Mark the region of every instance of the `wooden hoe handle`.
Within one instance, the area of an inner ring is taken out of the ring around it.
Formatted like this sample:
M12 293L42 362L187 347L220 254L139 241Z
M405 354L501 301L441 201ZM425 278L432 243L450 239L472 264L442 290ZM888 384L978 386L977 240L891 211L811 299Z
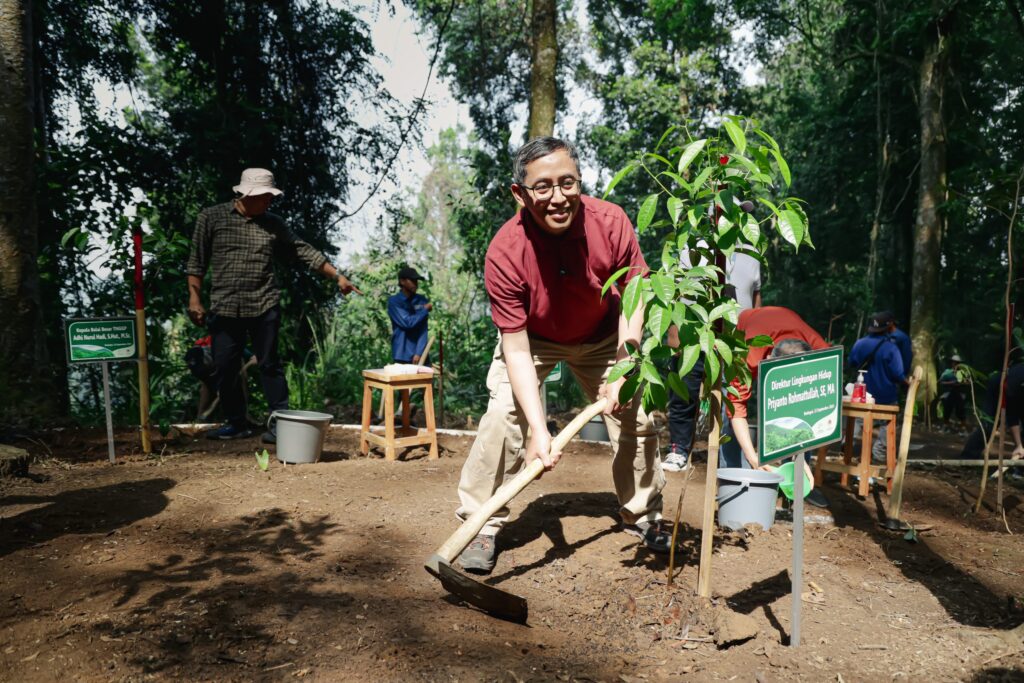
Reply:
M511 480L505 483L442 544L434 554L448 564L465 549L495 512L502 508L531 482L540 475L544 468L543 462L538 458L530 463ZM601 398L582 411L562 430L552 440L551 451L558 452L564 449L567 444L580 430L588 422L603 411L607 403L607 398Z

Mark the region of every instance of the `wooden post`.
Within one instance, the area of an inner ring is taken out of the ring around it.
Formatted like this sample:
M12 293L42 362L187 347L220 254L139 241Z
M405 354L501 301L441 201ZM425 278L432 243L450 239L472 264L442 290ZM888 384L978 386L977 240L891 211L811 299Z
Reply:
M438 378L439 382L438 395L438 404L439 420L438 425L443 429L445 422L444 391L444 350L443 331L439 331L438 335L439 351L439 361Z
M145 321L145 309L143 283L142 232L140 225L135 225L132 235L134 254L134 289L135 299L136 333L138 344L139 403L141 439L143 453L149 455L152 450L149 429L150 405L150 396L148 362L148 354Z
M924 369L920 366L916 366L908 388L900 437L897 463L892 483L889 506L886 515L888 519L899 521L901 512L903 485L909 450L914 412L916 394ZM925 412L929 411L929 406L925 403Z
M711 428L708 440L708 458L705 487L705 496L702 520L700 561L699 565L697 591L699 597L711 598L711 563L713 544L717 490L717 478L719 441L722 424L721 409L721 377L715 379L714 387L710 396L709 409L711 420Z

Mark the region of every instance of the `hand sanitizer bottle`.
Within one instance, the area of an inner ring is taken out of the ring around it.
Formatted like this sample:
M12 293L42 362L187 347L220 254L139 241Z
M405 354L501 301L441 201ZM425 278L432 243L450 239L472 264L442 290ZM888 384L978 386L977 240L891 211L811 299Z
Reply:
M857 379L854 385L851 400L853 402L863 403L866 399L866 386L864 378L865 370L859 370Z

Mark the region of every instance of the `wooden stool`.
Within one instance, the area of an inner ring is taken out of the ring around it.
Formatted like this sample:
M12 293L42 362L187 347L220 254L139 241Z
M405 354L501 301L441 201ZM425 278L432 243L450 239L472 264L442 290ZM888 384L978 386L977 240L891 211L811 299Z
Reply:
M438 453L433 398L433 374L388 374L382 369L363 370L364 385L360 442L360 452L365 455L369 452L370 443L383 447L386 460L393 461L397 459L397 449L422 444L429 444L429 460L438 459ZM410 426L410 392L414 389L423 389L426 429L419 429ZM383 392L384 406L384 436L371 432L370 421L373 410L373 389L379 389ZM402 423L401 434L396 437L394 395L395 390L402 391Z
M896 464L896 423L900 407L893 405L857 403L844 400L842 407L842 417L846 419L843 448L843 463L826 461L828 446L823 446L818 450L815 468L815 486L821 485L824 471L841 472L841 485L847 486L850 473L859 476L858 495L865 498L869 492L869 478L873 476L886 479L887 490L891 493ZM874 465L871 461L874 432L874 422L886 421L886 465ZM862 441L860 462L852 466L854 421L858 418L863 419Z

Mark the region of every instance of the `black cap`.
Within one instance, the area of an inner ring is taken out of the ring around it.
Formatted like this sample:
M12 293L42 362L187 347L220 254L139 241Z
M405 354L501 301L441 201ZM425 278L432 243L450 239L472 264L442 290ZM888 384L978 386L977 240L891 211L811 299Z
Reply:
M880 333L888 330L888 326L896 322L894 314L889 311L881 311L871 315L871 317L868 322L868 333Z
M399 280L403 279L418 280L425 280L426 278L422 276L412 267L405 266L400 269L398 275Z

